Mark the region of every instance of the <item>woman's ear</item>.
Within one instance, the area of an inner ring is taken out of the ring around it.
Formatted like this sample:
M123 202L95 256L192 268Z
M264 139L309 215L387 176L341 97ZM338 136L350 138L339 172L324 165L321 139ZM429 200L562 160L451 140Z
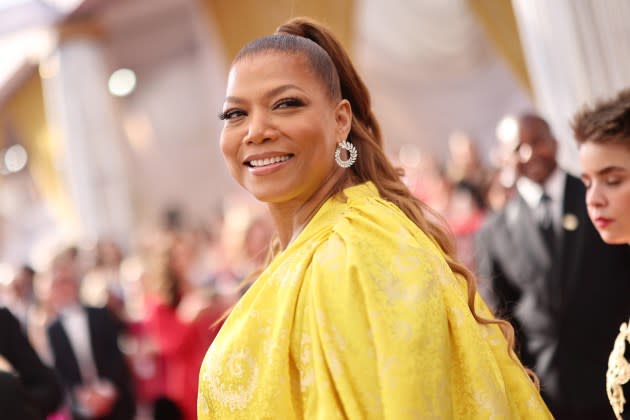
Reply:
M347 139L350 132L352 120L352 111L350 103L347 99L342 99L337 105L335 112L335 120L337 125L337 129L338 139L343 140Z

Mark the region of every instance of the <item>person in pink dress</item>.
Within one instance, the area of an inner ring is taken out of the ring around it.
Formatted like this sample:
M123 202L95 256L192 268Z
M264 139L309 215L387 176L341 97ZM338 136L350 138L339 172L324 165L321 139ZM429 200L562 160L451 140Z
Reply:
M146 299L147 316L145 322L147 331L156 344L163 374L162 395L161 400L168 399L175 403L182 414L184 420L196 420L196 395L199 371L203 358L219 327L215 323L225 311L227 307L221 304L221 300L213 291L194 287L188 279L188 247L184 237L175 236L170 244L159 254L149 275L153 290Z

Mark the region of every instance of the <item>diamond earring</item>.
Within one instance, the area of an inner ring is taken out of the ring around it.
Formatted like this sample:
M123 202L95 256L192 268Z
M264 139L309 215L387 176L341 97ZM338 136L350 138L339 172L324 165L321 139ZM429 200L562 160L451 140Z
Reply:
M340 143L338 143L336 148L335 155L335 161L337 165L343 168L348 168L352 166L355 162L357 158L358 154L356 147L351 143L345 140ZM343 160L341 157L341 150L344 149L349 152L349 156L347 160Z

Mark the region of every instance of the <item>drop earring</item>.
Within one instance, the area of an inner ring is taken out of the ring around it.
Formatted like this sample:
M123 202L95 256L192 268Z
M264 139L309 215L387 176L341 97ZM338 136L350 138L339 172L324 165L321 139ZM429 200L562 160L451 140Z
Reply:
M335 152L335 161L337 165L343 168L348 168L352 166L356 161L358 154L356 147L351 143L345 140L340 143L338 143ZM347 160L343 160L341 157L341 150L344 149L348 152L349 156Z

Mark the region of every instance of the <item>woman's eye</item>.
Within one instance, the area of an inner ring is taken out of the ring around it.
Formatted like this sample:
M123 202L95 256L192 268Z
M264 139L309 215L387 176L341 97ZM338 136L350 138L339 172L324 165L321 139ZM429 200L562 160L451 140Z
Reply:
M302 100L295 98L287 98L279 101L275 104L274 109L288 108L297 107L304 105L304 103Z
M612 186L617 185L621 183L621 179L616 177L606 178L606 184Z
M233 110L235 109L231 110L228 110L220 113L219 115L219 119L222 120L231 120L237 117L244 116L246 115L244 111L238 110Z

